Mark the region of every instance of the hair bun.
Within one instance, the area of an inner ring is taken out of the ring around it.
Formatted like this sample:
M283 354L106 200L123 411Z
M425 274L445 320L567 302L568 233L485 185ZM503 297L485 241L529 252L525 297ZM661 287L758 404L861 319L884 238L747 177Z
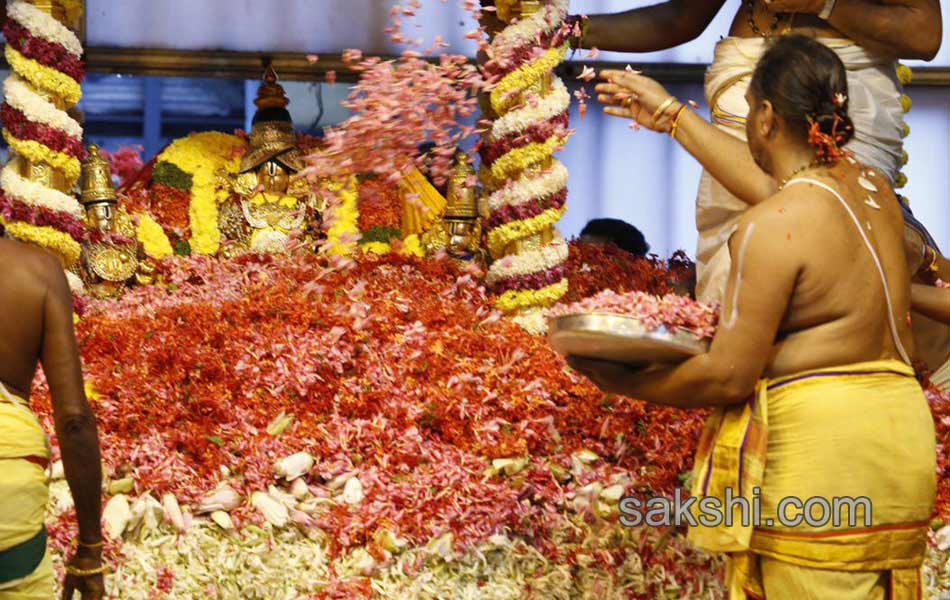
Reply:
M829 103L827 112L823 112L813 117L814 120L818 125L820 132L828 136L833 139L838 147L844 146L853 138L855 131L853 123L847 112L846 107L835 107Z

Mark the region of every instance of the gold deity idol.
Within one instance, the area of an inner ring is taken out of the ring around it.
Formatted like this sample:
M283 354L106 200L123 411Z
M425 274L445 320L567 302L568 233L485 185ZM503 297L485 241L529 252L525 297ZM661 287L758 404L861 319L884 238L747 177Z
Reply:
M92 295L99 298L114 298L120 296L131 283L147 284L152 282L155 268L149 265L136 239L136 228L131 216L118 205L118 200L111 178L109 164L100 154L97 145L90 145L82 167L81 201L86 211L85 224L89 233L89 242L84 246L80 273Z
M219 225L224 241L221 253L226 258L247 252L268 253L286 252L292 236L305 239L319 230L319 214L321 209L306 181L292 177L304 167L287 108L289 101L272 68L267 68L255 102L257 111L253 120L248 149L241 162L239 174L232 179L223 175L219 178L220 183L231 192L231 198L220 207Z
M447 190L447 203L443 219L432 226L422 237L422 243L427 253L443 250L451 257L458 260L484 260L484 252L482 246L482 230L478 190L468 183L475 178L475 172L468 155L464 152L457 152L454 169Z

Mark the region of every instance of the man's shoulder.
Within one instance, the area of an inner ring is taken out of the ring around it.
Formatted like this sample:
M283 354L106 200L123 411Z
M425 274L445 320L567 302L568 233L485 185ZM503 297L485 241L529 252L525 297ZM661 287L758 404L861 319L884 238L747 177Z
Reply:
M828 202L828 192L813 185L804 184L787 187L746 211L740 222L740 229L754 224L755 228L760 230L789 231L816 230L834 216L835 211L840 210L834 202Z
M3 270L9 276L17 272L40 279L47 284L56 276L62 276L62 267L60 261L50 252L32 245L12 240L0 238L0 254L3 258Z

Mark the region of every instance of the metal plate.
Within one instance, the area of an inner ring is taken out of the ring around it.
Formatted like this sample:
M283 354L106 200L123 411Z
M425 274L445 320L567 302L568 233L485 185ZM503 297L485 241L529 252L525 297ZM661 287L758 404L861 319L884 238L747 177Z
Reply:
M639 320L633 317L607 314L587 314L557 317L549 321L548 340L554 350L564 356L571 355L606 360L640 366L653 363L678 363L698 354L708 351L709 343L686 331L673 331L663 328L647 332Z

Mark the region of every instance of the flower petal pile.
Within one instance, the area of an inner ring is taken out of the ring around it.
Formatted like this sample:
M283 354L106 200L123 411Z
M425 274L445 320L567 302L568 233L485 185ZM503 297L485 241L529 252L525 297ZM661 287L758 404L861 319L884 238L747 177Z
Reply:
M225 598L229 586L252 581L273 598L293 586L302 594L352 589L422 594L414 573L438 573L433 590L459 585L498 585L500 597L517 597L515 590L536 584L544 597L568 597L590 586L652 594L674 584L681 589L715 588L716 564L688 549L679 533L659 544L657 533L619 528L613 489L635 493L669 492L688 469L703 416L605 396L569 370L547 344L491 310L494 299L469 273L447 260L423 261L391 254L361 258L344 268L319 257L275 258L248 256L225 263L201 256L165 262L165 286L136 288L120 301L92 301L79 325L80 345L100 424L110 490L128 495L130 509L113 526L124 533L110 548L118 571L109 581L123 589L164 586L172 594L212 586ZM75 518L61 491L54 493L53 541L62 552ZM293 564L314 563L289 580L281 563L237 552L239 547L270 547ZM51 423L45 385L39 380L35 390L43 420ZM680 565L685 555L707 567L692 572ZM212 580L216 568L233 574L233 579ZM526 564L545 576L531 584ZM185 564L175 544L191 549Z

